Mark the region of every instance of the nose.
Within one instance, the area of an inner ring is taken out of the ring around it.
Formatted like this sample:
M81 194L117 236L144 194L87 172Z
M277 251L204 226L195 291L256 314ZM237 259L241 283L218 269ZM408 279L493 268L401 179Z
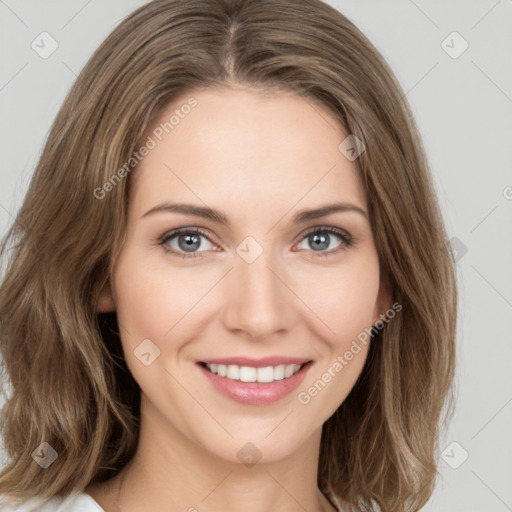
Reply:
M223 321L226 328L239 336L242 335L249 339L262 340L289 331L297 320L295 298L292 291L287 287L287 280L283 270L273 261L265 251L254 261L250 264L240 257L236 257L234 267L227 277L225 285L226 300L223 315Z

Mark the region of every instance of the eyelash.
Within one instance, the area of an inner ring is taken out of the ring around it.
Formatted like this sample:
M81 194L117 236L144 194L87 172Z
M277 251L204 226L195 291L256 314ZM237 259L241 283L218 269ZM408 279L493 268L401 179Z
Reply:
M336 254L354 245L355 241L353 237L348 232L332 226L315 226L305 231L299 241L301 242L310 235L314 233L324 233L337 235L341 239L342 243L340 247L336 249L328 251L312 251L315 257L327 257L331 255ZM199 258L204 256L200 252L194 253L186 253L178 252L167 245L170 240L182 234L191 234L200 235L207 239L210 243L214 244L206 232L200 228L193 228L186 227L182 228L178 228L163 235L157 240L158 245L162 246L165 251L177 257L186 258Z

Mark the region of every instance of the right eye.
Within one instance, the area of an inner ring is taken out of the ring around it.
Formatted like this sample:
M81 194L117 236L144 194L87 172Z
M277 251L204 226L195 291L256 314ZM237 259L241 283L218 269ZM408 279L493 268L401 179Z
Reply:
M160 243L166 251L182 258L193 257L202 257L202 255L198 255L196 254L212 248L207 246L209 244L215 247L205 232L204 232L198 228L180 228L167 233L161 238ZM197 250L204 248L205 244L207 247L203 250Z

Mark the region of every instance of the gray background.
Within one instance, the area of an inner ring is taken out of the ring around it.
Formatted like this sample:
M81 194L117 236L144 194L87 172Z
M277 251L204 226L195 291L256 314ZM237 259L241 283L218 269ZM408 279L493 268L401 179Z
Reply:
M511 232L512 194L512 4L510 0L447 1L407 0L378 1L330 0L330 4L340 10L364 32L389 62L406 92L416 117L429 157L452 246L457 250L460 299L458 344L457 407L455 417L441 443L440 479L434 495L424 510L444 512L512 512L512 376L509 368L512 358L512 241ZM20 204L53 119L75 77L95 49L122 18L145 2L133 0L14 1L0 0L1 43L0 88L1 121L0 126L0 235L4 234ZM30 45L44 31L49 32L59 45L52 55L43 60ZM457 36L448 36L455 30L470 46L459 56L463 41Z

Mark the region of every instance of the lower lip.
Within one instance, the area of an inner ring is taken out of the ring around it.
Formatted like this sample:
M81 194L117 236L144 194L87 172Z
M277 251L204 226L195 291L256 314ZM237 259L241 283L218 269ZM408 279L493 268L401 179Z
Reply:
M290 377L269 383L247 382L243 382L239 380L233 380L225 377L221 377L209 371L198 363L198 365L202 372L209 380L216 389L226 396L238 402L248 405L266 405L277 401L285 397L298 387L304 379L313 362L308 362L296 373Z

